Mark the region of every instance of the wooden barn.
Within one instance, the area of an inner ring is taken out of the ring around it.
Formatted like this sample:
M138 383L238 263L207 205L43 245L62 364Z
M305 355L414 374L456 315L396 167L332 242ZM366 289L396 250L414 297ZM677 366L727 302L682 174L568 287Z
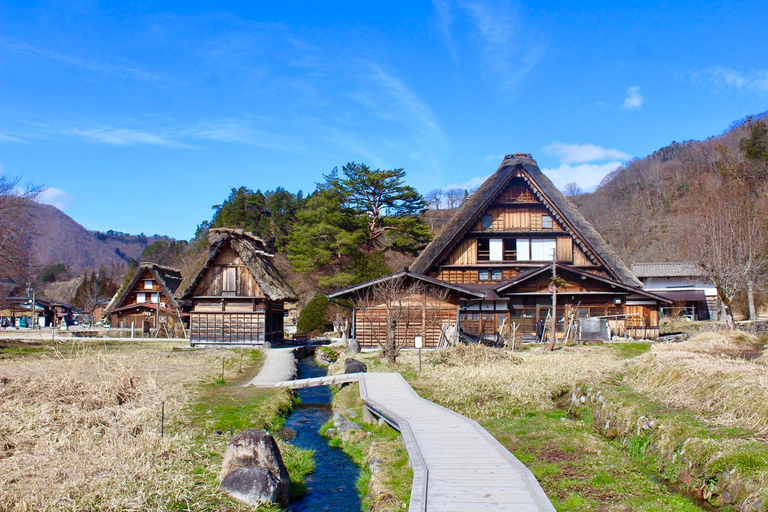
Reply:
M106 308L106 314L109 315L110 325L114 328L129 328L133 325L137 329L148 331L152 330L170 319L174 322L182 320L180 306L175 298L174 293L179 287L182 282L182 276L180 270L154 263L141 263L136 270L134 277L127 286L118 292Z
M503 325L519 324L519 335L535 337L537 322L551 314L551 293L548 289L554 269L562 287L558 291L558 305L555 314L558 332L564 333L571 317L600 317L607 320L615 334L647 338L659 335L659 306L671 301L642 289L642 285L594 228L539 169L529 154L513 154L505 157L496 173L487 179L477 191L470 196L406 272L410 280L429 281L429 295L440 299L444 312L438 332L448 323L465 334L478 338L495 335ZM329 298L351 298L355 305L355 333L362 346L375 346L383 342L381 331L369 318L377 310L390 310L382 300L381 282L402 282L403 275L395 275L332 293ZM428 316L413 309L407 324L435 325ZM420 333L428 346L434 335Z
M296 301L296 294L281 276L272 262L273 255L267 251L262 240L241 229L218 228L209 230L208 237L211 244L208 257L203 266L178 295L190 315L190 345L207 344L258 344L283 338L284 301Z

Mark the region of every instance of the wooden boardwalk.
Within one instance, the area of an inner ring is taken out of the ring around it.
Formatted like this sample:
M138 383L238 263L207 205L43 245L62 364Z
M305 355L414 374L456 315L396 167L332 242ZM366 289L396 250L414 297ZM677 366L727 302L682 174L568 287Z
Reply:
M354 373L350 374L343 374L319 377L306 379L290 380L278 382L273 385L275 387L283 387L291 389L301 389L310 387L314 387L326 385L350 383L359 381L360 377L363 373Z
M403 436L414 471L414 479L409 511L455 512L488 511L556 511L530 471L484 429L476 422L420 397L399 373L366 373L360 379L361 396L371 411L397 425Z
M409 512L538 511L555 512L554 508L531 472L475 421L420 397L399 373L359 373L283 382L274 385L296 389L307 387L359 381L361 396L368 410L388 422L401 432L414 472L414 477Z

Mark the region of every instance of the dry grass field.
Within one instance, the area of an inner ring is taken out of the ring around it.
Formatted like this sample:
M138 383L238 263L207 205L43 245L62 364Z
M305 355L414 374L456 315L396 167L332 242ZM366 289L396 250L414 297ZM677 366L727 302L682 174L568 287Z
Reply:
M222 453L233 430L279 423L279 414L291 404L289 395L256 394L226 383L241 380L257 371L261 362L257 352L244 355L231 350L173 351L173 342L99 342L55 344L0 343L0 510L249 510L215 492ZM234 422L229 420L231 408L243 401L255 404L242 411ZM165 433L161 436L161 404L165 404ZM288 449L286 460L296 456ZM221 381L223 359L225 382Z

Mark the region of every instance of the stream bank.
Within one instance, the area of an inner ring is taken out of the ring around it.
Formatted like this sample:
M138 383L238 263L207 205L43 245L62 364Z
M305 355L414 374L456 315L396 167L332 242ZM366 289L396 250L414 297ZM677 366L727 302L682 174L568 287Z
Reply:
M306 478L306 493L302 498L291 502L289 509L295 512L323 511L356 512L361 510L361 501L356 489L360 469L345 452L334 446L319 433L321 429L332 417L331 404L332 392L327 386L296 390L300 401L287 417L285 427L296 432L296 437L291 443L301 448L315 451L315 471ZM299 378L312 378L326 375L326 369L318 365L311 356L305 356L298 360Z

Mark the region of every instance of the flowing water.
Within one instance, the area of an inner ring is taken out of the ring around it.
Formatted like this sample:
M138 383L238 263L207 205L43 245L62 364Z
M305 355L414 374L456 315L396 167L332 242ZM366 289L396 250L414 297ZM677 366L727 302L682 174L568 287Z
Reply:
M295 512L310 511L319 511L358 512L361 508L361 502L356 490L356 483L359 473L359 467L341 449L330 447L327 438L322 437L318 431L332 416L331 405L331 391L325 386L297 390L301 402L287 418L286 427L296 431L296 439L292 442L300 448L315 450L316 471L307 477L307 491L304 497L291 503L289 508ZM326 375L326 370L318 365L312 356L299 359L299 378L312 378Z

